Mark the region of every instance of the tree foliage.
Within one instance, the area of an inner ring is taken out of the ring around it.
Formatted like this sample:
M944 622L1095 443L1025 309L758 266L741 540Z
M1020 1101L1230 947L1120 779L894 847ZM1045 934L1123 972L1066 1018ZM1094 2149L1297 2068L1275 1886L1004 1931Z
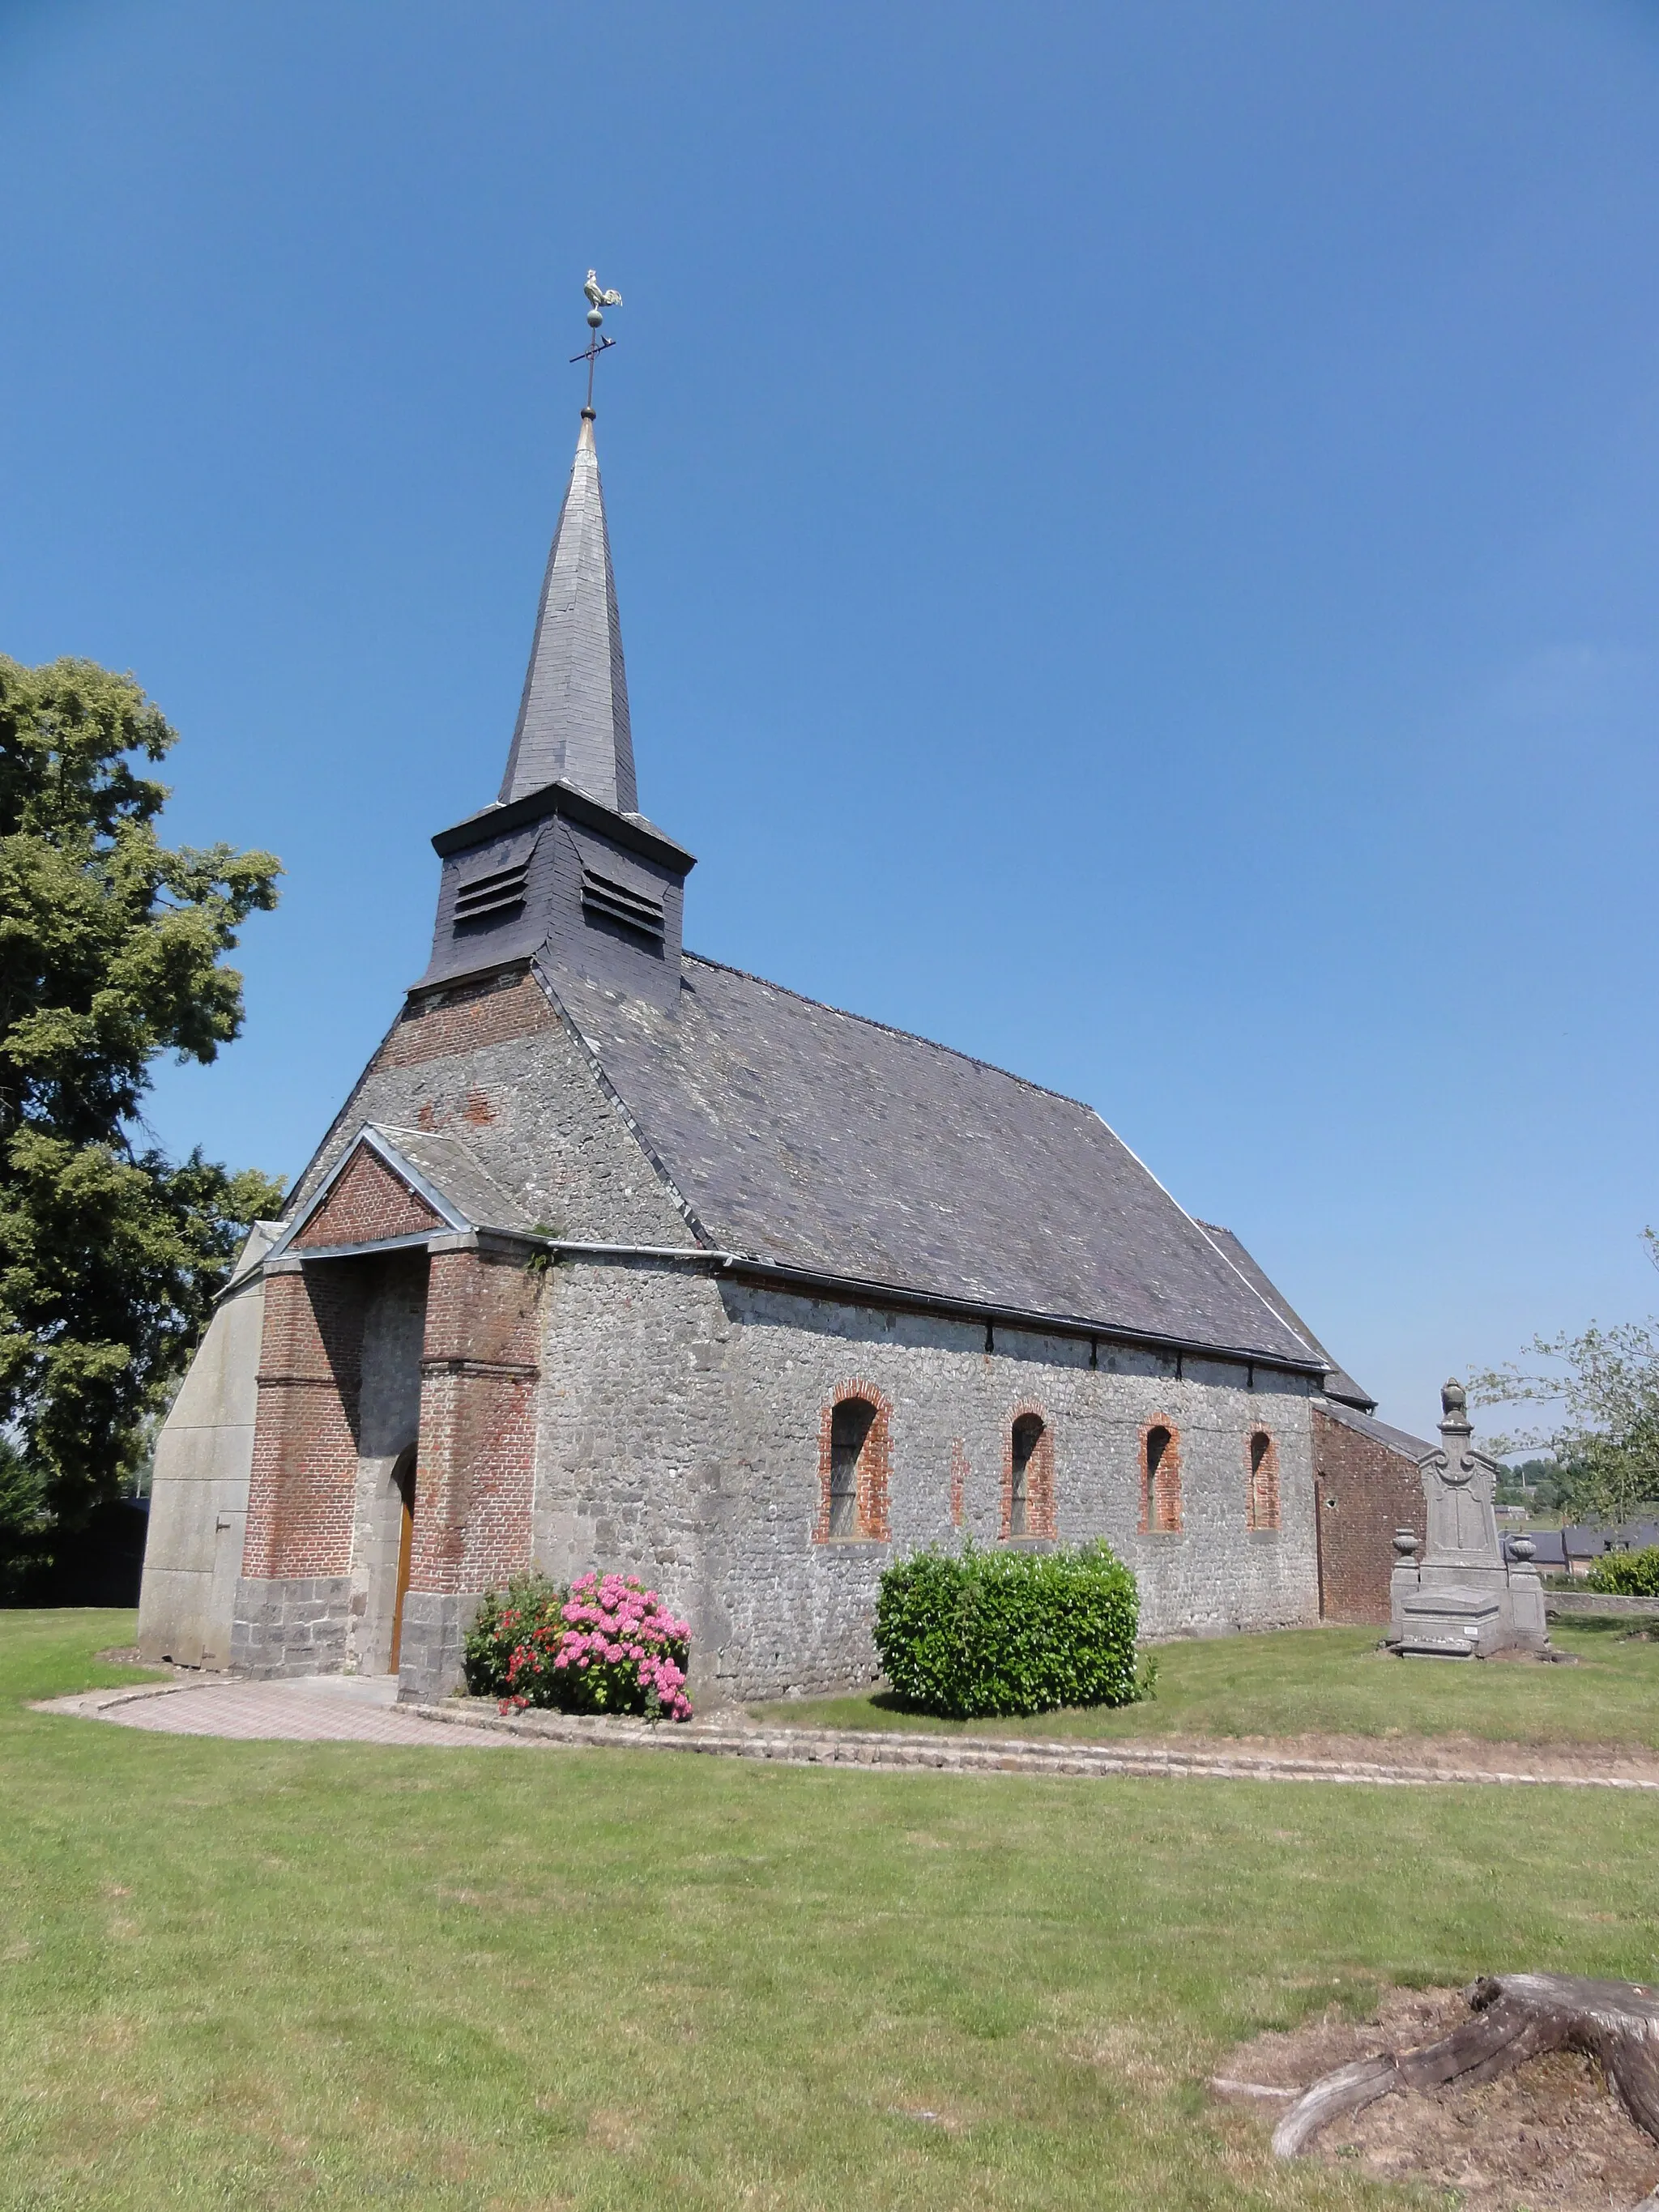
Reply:
M267 853L164 847L155 824L169 793L142 769L163 758L176 736L132 678L70 659L31 670L0 655L0 1421L15 1462L0 1488L0 1517L46 1509L67 1522L117 1486L141 1452L145 1424L181 1372L248 1224L280 1203L280 1186L254 1170L233 1174L194 1153L177 1164L146 1139L139 1112L158 1055L210 1062L242 1026L241 975L221 962L249 912L274 907L279 864Z
M1468 1386L1471 1403L1492 1406L1548 1405L1559 1408L1555 1425L1489 1440L1487 1449L1502 1454L1546 1444L1560 1466L1559 1501L1576 1517L1622 1522L1659 1499L1659 1317L1607 1328L1592 1322L1582 1334L1534 1338L1528 1353L1549 1364L1540 1369L1511 1363L1475 1374ZM1650 1259L1659 1267L1659 1236L1650 1228L1643 1232Z
M1589 1589L1601 1594L1644 1597L1659 1597L1659 1547L1649 1547L1639 1549L1612 1552L1592 1564L1585 1579Z

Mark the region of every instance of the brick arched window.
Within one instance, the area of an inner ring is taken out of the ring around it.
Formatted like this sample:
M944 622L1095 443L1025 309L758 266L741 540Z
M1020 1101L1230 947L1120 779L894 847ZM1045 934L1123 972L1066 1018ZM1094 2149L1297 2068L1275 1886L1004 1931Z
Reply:
M873 1385L854 1378L840 1385L821 1414L819 1468L821 1496L814 1540L889 1540L890 1428L891 1404Z
M966 1523L966 1481L971 1471L963 1441L958 1438L951 1442L949 1475L949 1498L951 1519L953 1527L961 1529Z
M1053 1538L1055 1533L1052 1431L1043 1409L1033 1404L1023 1404L1015 1409L1006 1433L1002 1492L1001 1538Z
M1140 1502L1139 1528L1142 1533L1179 1533L1182 1527L1180 1443L1178 1431L1167 1421L1158 1420L1149 1424L1141 1432L1139 1478Z
M1279 1487L1276 1443L1266 1430L1256 1430L1249 1437L1247 1447L1247 1528L1255 1531L1277 1530L1279 1527Z

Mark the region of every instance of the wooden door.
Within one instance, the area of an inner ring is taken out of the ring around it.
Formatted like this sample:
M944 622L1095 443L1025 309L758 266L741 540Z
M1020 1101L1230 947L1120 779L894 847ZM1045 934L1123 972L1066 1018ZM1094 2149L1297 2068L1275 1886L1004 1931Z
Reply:
M394 1470L392 1479L400 1498L398 1548L392 1628L387 1672L398 1672L404 1610L410 1577L416 1483L416 1461L413 1450L404 1454Z

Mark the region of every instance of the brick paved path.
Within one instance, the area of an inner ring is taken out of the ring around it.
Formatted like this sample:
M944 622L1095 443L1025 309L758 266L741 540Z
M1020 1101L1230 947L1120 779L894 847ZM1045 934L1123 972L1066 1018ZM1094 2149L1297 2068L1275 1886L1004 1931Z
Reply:
M786 1728L754 1723L740 1713L719 1714L680 1726L529 1712L501 1717L488 1700L458 1701L443 1706L397 1707L393 1678L319 1676L282 1681L194 1680L157 1687L95 1692L44 1703L35 1710L81 1716L156 1731L245 1739L335 1741L447 1748L623 1749L733 1757L777 1764L987 1774L1015 1773L1071 1778L1228 1778L1406 1787L1443 1785L1547 1786L1659 1792L1659 1778L1632 1773L1533 1771L1297 1755L1292 1750L1200 1749L1149 1742L1088 1743L1066 1739L1020 1740Z
M35 1710L94 1717L145 1730L246 1740L343 1741L385 1745L473 1748L513 1744L513 1737L472 1729L461 1730L395 1705L395 1678L335 1676L274 1681L210 1680L159 1687L97 1692L45 1702Z

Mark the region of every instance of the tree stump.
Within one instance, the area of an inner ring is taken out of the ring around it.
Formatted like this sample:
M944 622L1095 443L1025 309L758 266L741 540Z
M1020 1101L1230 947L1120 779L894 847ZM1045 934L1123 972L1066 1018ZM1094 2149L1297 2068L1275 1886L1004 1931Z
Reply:
M1550 1974L1516 1974L1481 1978L1466 1993L1474 2017L1437 2042L1413 2050L1355 2062L1316 2081L1285 2112L1273 2136L1273 2149L1282 2157L1298 2155L1330 2120L1360 2109L1401 2087L1425 2089L1455 2082L1472 2087L1552 2050L1571 2049L1597 2058L1633 2122L1659 2142L1659 1988Z

